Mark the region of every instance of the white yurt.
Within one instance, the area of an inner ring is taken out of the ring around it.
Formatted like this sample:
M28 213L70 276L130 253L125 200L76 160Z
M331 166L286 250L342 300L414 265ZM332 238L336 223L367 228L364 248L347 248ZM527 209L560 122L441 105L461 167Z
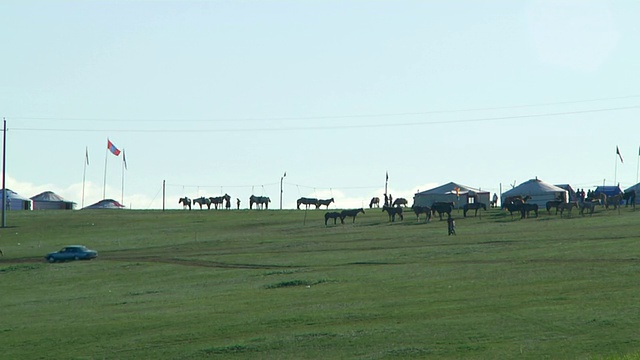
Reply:
M488 208L490 204L490 194L491 193L452 182L434 188L414 194L414 205L419 206L430 206L435 202L454 202L456 208L461 208L468 203L484 203Z
M20 195L10 189L6 189L6 210L31 210L31 200ZM0 188L0 195L3 196L3 192ZM0 203L3 199L0 197ZM0 206L1 208L1 203Z
M569 198L568 191L564 189L535 178L527 181L503 193L501 197L501 204L507 197L516 196L523 196L521 197L529 196L530 198L526 203L536 204L540 207L545 207L548 200L549 201L556 200L563 198L566 202Z
M60 196L51 191L46 191L44 192L32 197L31 198L33 205L33 210L73 210L76 204L73 202L65 200Z

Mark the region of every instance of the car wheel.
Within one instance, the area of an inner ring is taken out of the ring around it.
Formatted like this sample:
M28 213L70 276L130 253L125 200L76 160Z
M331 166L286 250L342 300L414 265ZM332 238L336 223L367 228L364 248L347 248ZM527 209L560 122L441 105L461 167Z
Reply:
M76 257L75 255L74 260L79 260L80 259L77 255Z
M54 263L56 261L54 257L50 257L47 259L49 263Z

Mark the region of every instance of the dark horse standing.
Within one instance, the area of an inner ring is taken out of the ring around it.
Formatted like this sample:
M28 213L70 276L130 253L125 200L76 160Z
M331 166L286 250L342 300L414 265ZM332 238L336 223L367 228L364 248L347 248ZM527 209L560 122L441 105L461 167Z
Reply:
M319 198L317 207L319 208L321 206L326 206L327 210L331 203L334 203L334 198L329 198L331 199L320 199Z
M340 212L328 212L324 214L325 222L325 227L327 224L329 219L333 219L334 220L334 224L337 224L337 219L340 219L342 224L343 223L344 223Z
M382 211L385 212L385 210L388 214L390 222L395 222L395 218L397 214L400 218L400 220L403 220L403 211L402 207L395 207L383 206Z
M408 205L408 201L404 198L396 198L393 202L392 206L401 206L401 205L406 207Z
M344 219L347 217L352 217L353 219L353 223L355 222L356 216L359 214L357 213L361 213L365 214L363 208L361 208L357 209L341 210L341 220L344 224Z
M250 199L250 209L252 209L253 204L256 204L257 209L263 205L264 205L265 209L268 209L268 203L270 202L270 198L268 197L251 195L249 201Z
M179 204L181 203L183 204L183 208L188 207L189 210L191 210L191 206L192 202L188 197L184 197L179 199Z
M442 219L442 215L446 213L450 218L454 205L455 204L452 202L434 202L431 207L432 212L435 216L436 211L438 214L441 221Z
M431 213L432 211L430 207L426 206L418 206L414 205L413 204L412 209L416 215L418 222L419 220L420 214L424 213L425 215L425 222L428 222L431 218Z
M635 209L636 203L636 191L632 189L632 190L625 191L623 195L623 199L625 200L625 207L629 206L630 203L633 209Z
M477 216L478 210L482 209L486 211L487 207L486 208L486 204L478 202L479 203L468 203L463 206L463 216L466 217L467 215L468 210L475 210L475 212L474 216Z
M305 205L305 208L308 209L310 205L314 205L318 210L319 206L320 206L318 198L310 198L302 197L297 200L297 209L300 210L300 205Z

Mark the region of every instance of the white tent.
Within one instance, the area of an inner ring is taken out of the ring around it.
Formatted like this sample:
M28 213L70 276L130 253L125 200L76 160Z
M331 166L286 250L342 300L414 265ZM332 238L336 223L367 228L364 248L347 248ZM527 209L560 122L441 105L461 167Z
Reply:
M531 204L536 204L540 207L546 206L546 202L563 198L566 202L568 199L568 191L564 189L554 185L546 183L536 178L527 181L506 192L502 193L501 204L507 197L514 196L528 196L532 198L526 201Z
M62 197L50 191L46 191L35 196L31 197L33 204L33 209L36 210L62 209L63 210L72 210L75 206L74 202L64 200Z
M7 210L31 210L31 200L23 197L19 195L10 189L6 189L6 206ZM0 196L4 196L1 188L0 190ZM1 202L1 197L0 201ZM0 205L1 208L1 203Z
M454 202L456 208L462 208L465 204L474 202L479 203L484 203L488 208L490 203L490 193L485 191L458 184L454 182L450 182L432 189L417 193L414 196L414 205L419 206L430 206L435 202Z
M84 209L121 209L125 207L125 206L116 201L112 199L105 199L98 202L83 208Z

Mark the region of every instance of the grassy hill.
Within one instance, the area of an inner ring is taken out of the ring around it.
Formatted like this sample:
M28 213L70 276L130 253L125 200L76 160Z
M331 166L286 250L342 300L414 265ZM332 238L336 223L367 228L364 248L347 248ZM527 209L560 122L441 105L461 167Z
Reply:
M412 213L406 213L403 222L390 223L380 209L367 210L352 223L324 226L323 210L157 211L104 210L8 212L6 228L0 230L0 247L6 255L0 258L0 348L5 359L72 359L333 358L379 359L388 358L502 358L639 359L640 341L640 309L637 305L640 267L639 213L623 208L620 212L600 209L592 217L575 214L570 218L540 213L540 217L520 220L493 208L472 219L455 212L457 236L448 236L446 221L418 222ZM82 244L99 251L98 260L48 264L43 255L69 244Z

